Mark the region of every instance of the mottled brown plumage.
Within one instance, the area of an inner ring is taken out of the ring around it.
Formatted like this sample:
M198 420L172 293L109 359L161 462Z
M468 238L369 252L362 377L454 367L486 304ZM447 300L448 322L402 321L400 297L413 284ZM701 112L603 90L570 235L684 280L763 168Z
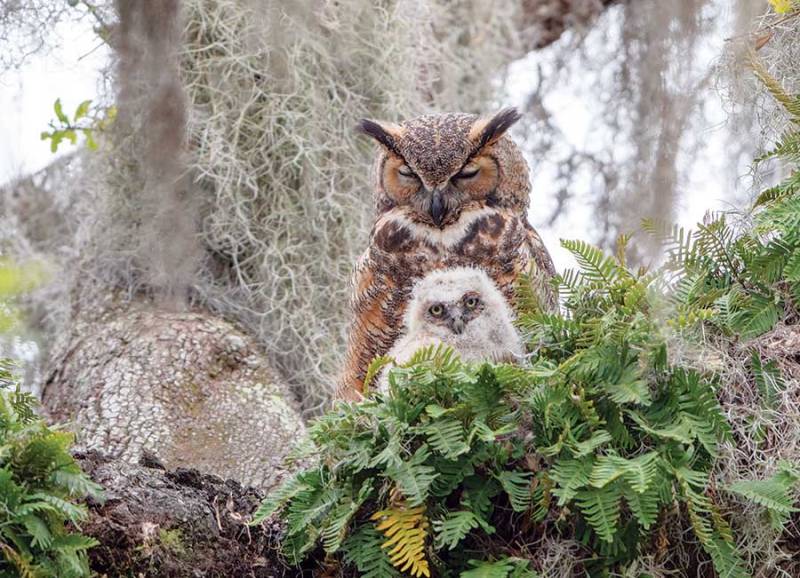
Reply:
M361 391L366 370L372 359L389 351L403 329L403 315L414 282L432 270L461 266L476 266L485 269L509 301L513 303L513 285L519 275L530 270L543 302L553 308L556 299L546 282L554 273L551 259L539 236L527 221L530 187L528 169L519 149L504 133L519 117L515 110L507 109L487 119L461 113L422 116L396 125L363 120L361 129L381 144L376 164L376 221L372 230L369 245L356 267L352 301L354 317L350 332L348 356L340 385L342 395L352 397Z

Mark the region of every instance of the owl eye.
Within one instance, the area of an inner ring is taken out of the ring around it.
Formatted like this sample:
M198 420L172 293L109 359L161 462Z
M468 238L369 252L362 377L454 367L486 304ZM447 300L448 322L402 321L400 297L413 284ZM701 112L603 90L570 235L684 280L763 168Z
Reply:
M410 178L416 178L416 174L406 165L401 165L398 169L398 173L402 176Z
M440 304L433 304L429 309L429 313L434 317L440 317L443 315L444 311L444 307Z
M471 178L477 175L480 170L480 166L476 163L470 162L463 167L459 173L454 176L454 178L459 179L466 179Z
M480 304L480 300L478 297L472 296L468 296L464 301L465 306L469 309L475 309Z

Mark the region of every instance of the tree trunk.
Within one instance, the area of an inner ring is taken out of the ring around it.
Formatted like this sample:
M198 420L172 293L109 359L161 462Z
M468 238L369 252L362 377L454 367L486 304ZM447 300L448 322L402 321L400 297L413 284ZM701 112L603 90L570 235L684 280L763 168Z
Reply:
M97 539L101 544L90 551L90 567L101 576L111 577L126 576L170 578L202 577L207 578L282 578L302 575L297 568L287 568L277 555L280 527L267 525L249 528L247 521L262 497L258 490L241 486L238 482L202 474L192 469L167 470L149 455L141 463L134 465L91 452L77 455L77 459L85 471L106 489L106 501L89 505L90 518L82 526L83 533Z
M63 340L64 346L55 352L53 369L45 381L43 404L53 421L70 423L78 435L78 448L99 450L129 463L135 463L145 450L157 455L169 468L190 467L265 489L270 487L281 470L284 458L304 433L304 425L288 393L250 337L224 321L207 314L170 312L154 308L144 301L131 306L113 307L97 320L79 319Z

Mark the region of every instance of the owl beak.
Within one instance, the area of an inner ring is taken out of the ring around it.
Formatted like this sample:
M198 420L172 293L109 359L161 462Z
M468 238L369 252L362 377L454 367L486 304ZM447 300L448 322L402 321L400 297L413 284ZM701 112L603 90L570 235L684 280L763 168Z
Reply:
M447 212L442 196L442 192L437 189L433 189L430 210L430 215L436 226L441 227L442 223Z
M460 334L464 331L465 323L463 319L459 316L460 317L455 317L450 320L450 327L452 331L456 334Z

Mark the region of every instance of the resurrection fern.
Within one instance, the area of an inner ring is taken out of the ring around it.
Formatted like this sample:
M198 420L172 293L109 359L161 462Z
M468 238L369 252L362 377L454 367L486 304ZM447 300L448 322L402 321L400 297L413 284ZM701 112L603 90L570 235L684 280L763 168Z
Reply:
M384 534L386 540L381 544L381 548L387 550L392 565L402 572L406 572L415 577L423 576L430 577L430 569L425 552L425 542L428 535L427 531L429 526L425 513L425 506L410 508L404 503L396 507L379 511L372 515L370 519L377 522L376 529Z
M419 576L521 576L533 570L510 561L518 554L502 545L537 535L537 525L550 525L585 547L584 568L591 576L623 571L652 545L659 520L668 512L680 511L721 576L745 576L747 567L736 551L733 533L708 484L721 441L730 438L730 428L720 408L713 376L668 363L666 339L652 311L660 276L626 268L622 249L613 258L584 243L567 241L563 245L574 253L582 269L559 276L565 313L546 314L531 300L519 309L518 324L529 340L532 362L525 366L462 363L450 349L430 347L419 351L409 363L389 369L389 393L376 393L360 403L342 403L312 424L306 457L317 465L294 476L268 498L254 516L254 524L276 514L286 523L285 555L298 562L318 547L331 556L340 553L346 568L359 575L390 576L397 572ZM719 234L720 243L708 241L699 248L683 239L680 250L700 266L711 252L722 260L736 238L717 225L700 234ZM785 516L790 503L766 500L775 493L750 489L749 497ZM386 370L386 360L378 359L370 373ZM753 366L767 380L770 365ZM730 271L746 275L734 257ZM732 485L728 492L744 491L748 486ZM485 543L496 544L497 550L485 550ZM745 295L756 284L741 287ZM729 287L738 283L731 273Z
M85 552L97 542L74 531L87 514L85 507L75 502L88 496L99 498L102 490L83 473L69 452L73 437L69 433L52 430L33 412L36 404L33 397L19 391L7 361L0 359L0 506L0 577L65 578L90 576Z
M783 463L776 474L766 480L739 480L729 485L726 490L761 506L766 510L773 528L778 531L782 531L790 515L794 512L800 511L795 505L797 491L800 487L800 465L796 464Z
M797 308L800 303L800 95L789 95L756 58L752 56L751 63L757 76L788 113L790 121L785 132L770 150L759 158L756 162L774 161L780 163L789 175L780 183L763 191L757 198L749 218L753 225L740 230L731 226L725 214L711 215L695 232L649 220L644 220L643 227L662 242L667 256L666 271L671 272L675 290L671 296L676 313L671 323L682 329L710 324L724 333L746 339L759 336L773 328L789 306Z

